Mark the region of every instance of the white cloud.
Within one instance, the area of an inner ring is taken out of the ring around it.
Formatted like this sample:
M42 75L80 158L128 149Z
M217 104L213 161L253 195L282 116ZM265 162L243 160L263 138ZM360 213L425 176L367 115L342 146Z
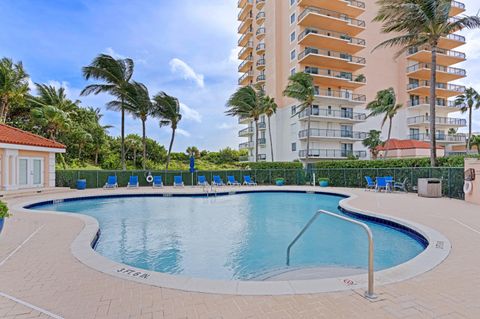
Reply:
M230 130L234 128L235 126L236 125L225 123L225 122L221 124L218 127L218 129L223 130Z
M239 47L232 49L229 57L229 61L235 64L236 66L239 62L238 56L241 50L241 48Z
M177 128L176 132L180 135L186 137L190 137L191 135L188 131L178 128Z
M111 56L116 59L124 59L127 57L125 56L120 54L113 49L114 48L109 47L105 49L105 54L107 54Z
M202 122L202 118L201 114L197 111L191 108L185 104L181 103L180 104L180 111L183 117L183 119L190 120L200 123Z
M175 73L179 72L183 77L183 78L187 80L187 79L194 80L196 83L200 88L204 88L205 84L204 83L204 75L196 73L194 69L185 62L177 58L175 58L170 61L171 73Z

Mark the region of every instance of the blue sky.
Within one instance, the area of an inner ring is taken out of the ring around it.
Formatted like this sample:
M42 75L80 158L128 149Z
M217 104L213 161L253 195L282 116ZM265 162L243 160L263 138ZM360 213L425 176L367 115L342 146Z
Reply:
M225 101L236 88L238 63L236 59L237 0L139 0L135 1L95 0L0 0L0 8L2 15L0 22L0 55L23 61L34 82L66 86L70 97L76 100L80 91L86 84L81 75L81 68L89 63L99 52L107 53L117 57L132 57L136 64L135 79L148 85L152 95L161 90L178 97L182 103L182 111L184 115L174 149L183 152L187 146L195 145L203 149L216 150L227 146L238 147L236 120L225 116ZM460 50L467 52L469 61L463 64L469 75L462 83L480 88L480 31L466 32L468 45ZM104 115L103 123L115 126L110 131L114 136L119 134L119 114L105 110L104 104L111 98L107 95L81 97L84 105L102 108ZM152 119L148 122L147 134L166 145L170 137L170 129L159 127L157 121ZM140 122L129 118L126 129L127 133L141 133ZM477 0L465 0L469 14L476 14L479 7ZM480 132L480 112L476 113L475 130Z

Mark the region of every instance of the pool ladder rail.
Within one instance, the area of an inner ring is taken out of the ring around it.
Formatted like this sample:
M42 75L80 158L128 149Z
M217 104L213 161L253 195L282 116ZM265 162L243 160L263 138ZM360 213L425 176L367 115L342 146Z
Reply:
M299 233L288 246L287 250L286 265L290 267L290 259L291 249L295 244L303 235L310 227L320 215L328 215L332 217L340 219L354 224L364 229L367 234L368 238L369 247L368 258L368 287L365 293L365 297L368 299L376 299L377 297L374 292L374 248L373 235L371 230L366 224L350 218L337 214L324 210L318 210Z
M208 198L210 195L210 193L213 193L216 198L217 194L217 187L212 184L213 185L203 185L202 187L203 191L206 195Z

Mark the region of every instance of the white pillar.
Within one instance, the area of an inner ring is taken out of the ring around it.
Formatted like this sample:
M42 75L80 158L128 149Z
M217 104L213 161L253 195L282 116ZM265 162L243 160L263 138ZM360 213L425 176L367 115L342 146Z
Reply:
M3 165L4 165L3 169L4 187L5 190L14 190L18 189L18 150L5 149L4 154L4 161Z
M56 181L55 161L55 153L49 153L48 160L48 180L45 184L49 187L55 187Z

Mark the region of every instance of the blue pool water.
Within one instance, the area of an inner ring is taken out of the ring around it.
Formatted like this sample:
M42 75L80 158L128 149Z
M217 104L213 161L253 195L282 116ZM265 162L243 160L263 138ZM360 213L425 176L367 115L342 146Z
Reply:
M269 271L285 268L286 250L288 245L319 208L339 213L338 204L343 197L328 195L297 193L249 193L228 196L208 197L134 197L89 199L39 206L34 209L79 213L94 217L100 222L101 234L95 249L107 258L139 268L167 273L214 279L241 280L250 279ZM367 238L364 230L347 222L324 215L319 218L292 249L291 267L336 266L355 268L367 268ZM406 262L424 250L424 245L412 236L404 232L377 223L367 222L373 231L375 244L375 270L381 270Z

